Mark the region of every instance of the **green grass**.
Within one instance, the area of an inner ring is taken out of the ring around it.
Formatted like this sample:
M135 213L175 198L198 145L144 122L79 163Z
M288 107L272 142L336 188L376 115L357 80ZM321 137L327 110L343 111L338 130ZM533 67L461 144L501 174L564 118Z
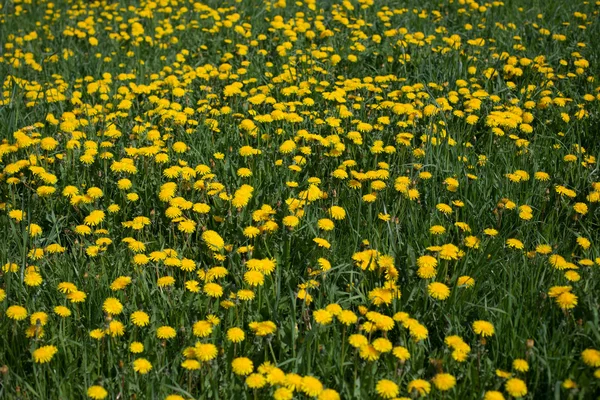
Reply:
M383 378L398 384L397 397L418 397L407 388L419 378L431 384L430 398L494 399L492 390L511 396L507 383L525 383L529 399L591 399L600 391L599 271L600 255L599 167L600 31L598 3L578 1L511 1L474 4L463 1L385 1L309 2L231 1L59 2L4 1L0 10L0 230L0 338L0 399L83 399L91 385L104 386L110 399L163 399L172 394L194 399L273 398L280 388L293 387L295 399L310 398L308 380L294 388L294 375L313 376L344 399L386 398L376 389ZM407 349L412 357L404 362L386 351L367 361L349 342L352 334L363 334L371 344L380 337ZM277 267L255 288L244 281L248 259L274 259ZM267 383L257 390L233 372L232 360L247 356ZM333 304L356 313L359 322L346 326L335 317L330 324L318 324L313 313ZM188 271L155 258L137 266L128 239L144 245L139 254L194 260L196 267ZM204 289L206 270L223 265L229 274L214 280L224 293L212 298ZM365 250L377 250L375 263L385 265L385 254L393 258L392 266L362 270L353 258ZM548 293L556 286L570 286L578 304L565 309ZM444 340L456 334L471 348L463 361L457 361ZM200 343L213 343L219 352L207 362L183 351ZM420 278L416 260L425 255L433 256L439 263L432 278ZM392 329L368 331L372 311L396 319ZM213 315L220 319L207 337L195 337L192 325ZM421 341L399 319L402 311L428 329ZM110 321L122 321L125 334L94 339L90 332L108 329ZM71 281L87 298L74 304L57 286ZM274 321L277 331L261 338L248 325L254 321ZM179 219L167 217L169 207L178 208L183 219L197 223L194 232L182 233ZM238 209L231 198L242 185L253 186L252 197ZM479 319L492 323L496 333L482 340L471 324ZM427 286L435 281L447 285L450 294L444 301L430 296ZM45 345L58 350L48 363L37 363L33 352ZM226 245L212 250L202 237L205 231L216 231ZM440 373L452 374L457 383L447 392L436 385ZM109 296L123 304L123 312L112 316L102 306ZM227 340L227 329L242 327L246 339L237 345ZM149 326L137 327L129 316L140 309L150 316ZM6 311L13 305L25 307L28 318L16 322ZM147 375L134 371L133 362L143 357L153 365ZM162 325L176 329L176 337L162 340L155 333ZM446 261L438 246L453 244L460 253ZM118 276L131 277L131 284L116 292L110 286ZM151 223L138 230L123 224L143 215ZM196 176L169 176L176 166L194 169ZM328 214L331 206L343 207L347 215L338 221ZM371 297L386 285L389 297L381 305ZM163 202L162 186L174 181L176 191ZM117 169L125 157L135 165L135 174ZM85 218L95 209L106 213L96 225ZM317 199L302 201L313 183L321 192ZM329 232L318 227L320 219L331 218L336 226ZM249 302L234 297L243 288L255 292ZM36 328L33 312L46 312L47 322ZM53 311L56 306L66 306L73 314L62 319ZM101 198L83 197L91 186L102 189ZM161 287L156 282L167 275L175 279L173 286ZM199 370L186 370L184 360L200 360ZM286 226L283 219L292 214L300 219L294 228ZM550 255L563 256L568 264L553 267ZM242 230L254 225L262 232L251 239ZM527 360L529 371L514 370L516 359ZM260 150L260 155L242 156L243 145ZM128 350L136 340L145 346L141 355ZM288 374L287 381L277 381L272 366ZM290 153L279 150L288 139L297 145ZM194 212L192 203L209 205L208 213ZM472 288L456 283L466 275L474 280ZM490 122L497 111L506 113L507 121ZM507 239L519 239L523 249L509 248ZM62 190L74 185L79 193L69 198ZM41 227L40 235L28 235L31 223ZM581 355L585 349L595 349L596 360ZM237 81L242 89L229 96L229 86ZM31 271L37 271L43 281L31 284ZM429 231L436 224L446 229L440 236ZM443 202L453 211L446 215L436 207ZM321 247L312 239L325 238L331 248ZM200 285L196 293L185 284L193 279ZM535 249L540 245L551 245L551 255ZM136 36L132 24L140 23L145 32ZM322 272L319 259L327 260L332 268ZM253 120L257 130L246 130L244 120ZM248 168L253 176L240 177L238 168ZM515 172L526 171L527 177L515 183ZM119 179L130 179L131 188L119 187ZM573 190L573 197L559 193L560 186ZM587 205L585 214L574 210L578 202ZM53 243L63 247L58 254L47 250ZM404 190L396 184L402 176L409 180ZM178 154L176 142L186 143L187 150ZM332 391L320 393L321 399L336 398ZM455 178L459 187L450 189L447 178ZM523 206L531 207L531 217L522 216ZM56 146L45 146L48 136L57 140ZM15 209L25 212L21 222L14 215ZM576 240L589 239L588 249ZM466 245L475 236L479 246ZM349 177L334 177L343 169ZM56 189L44 196L44 186ZM80 233L86 223L92 233Z

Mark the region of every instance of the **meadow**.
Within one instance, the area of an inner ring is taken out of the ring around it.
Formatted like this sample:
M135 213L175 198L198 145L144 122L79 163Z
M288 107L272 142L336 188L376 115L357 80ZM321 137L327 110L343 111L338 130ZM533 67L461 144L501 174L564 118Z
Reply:
M600 1L526 0L477 2L473 0L271 0L225 1L145 0L1 0L0 11L0 399L321 399L596 399L600 391L600 19Z

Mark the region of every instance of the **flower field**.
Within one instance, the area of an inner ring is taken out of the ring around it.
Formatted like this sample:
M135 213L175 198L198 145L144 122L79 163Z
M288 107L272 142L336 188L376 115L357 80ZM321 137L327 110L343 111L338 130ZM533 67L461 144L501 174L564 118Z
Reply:
M0 399L278 399L594 399L600 388L600 1L348 0L138 1L4 0L0 10Z

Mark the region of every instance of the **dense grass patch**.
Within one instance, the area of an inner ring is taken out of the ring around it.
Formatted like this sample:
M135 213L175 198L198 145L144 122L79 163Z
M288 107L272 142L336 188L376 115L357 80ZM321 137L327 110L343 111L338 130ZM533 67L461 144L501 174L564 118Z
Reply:
M379 399L430 397L496 400L506 398L594 398L600 390L599 280L600 276L600 82L600 3L591 1L342 1L90 1L18 1L3 1L0 10L0 267L0 398L13 399Z

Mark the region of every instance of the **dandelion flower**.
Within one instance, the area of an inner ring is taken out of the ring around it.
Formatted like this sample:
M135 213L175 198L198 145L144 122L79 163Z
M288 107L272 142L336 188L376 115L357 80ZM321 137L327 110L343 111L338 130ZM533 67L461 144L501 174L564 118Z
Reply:
M323 390L323 386L321 382L317 378L310 376L306 376L302 378L301 391L310 397L317 397Z
M216 232L211 230L207 230L202 234L202 238L203 240L211 250L215 251L219 251L223 249L224 247L224 242L220 235Z
M332 389L325 389L319 394L318 399L319 400L340 400L340 396L339 393Z
M438 282L433 282L428 285L428 292L430 296L438 300L444 300L448 298L450 294L450 289L445 284Z
M234 327L227 330L227 338L230 342L237 343L242 342L245 338L245 334L243 330L237 327Z
M578 297L574 294L570 292L565 292L557 296L555 300L561 309L568 310L574 308L578 303Z
M24 307L16 305L14 305L9 307L6 311L6 315L10 318L17 321L23 320L27 317L28 313L26 309Z
M195 346L195 353L197 358L201 361L207 362L213 359L217 356L217 349L215 345L208 343L210 344L197 343Z
M273 395L274 400L292 400L293 398L293 391L284 387L283 387L276 389Z
M135 341L130 344L129 349L130 352L136 354L142 353L144 350L144 345L140 342Z
M595 349L588 348L581 353L582 360L583 360L585 364L591 367L600 367L600 351Z
M87 391L87 396L92 399L96 400L100 400L104 399L108 396L108 392L101 386L95 385L94 386L90 386Z
M109 323L109 325L107 331L112 337L123 336L125 332L125 328L122 322L114 320Z
M44 346L34 350L33 355L34 361L41 364L46 363L52 360L53 356L59 351L53 344L48 346Z
M497 391L487 391L484 396L484 400L505 400L505 398L503 394L501 392Z
M136 359L133 363L133 367L135 371L141 374L146 374L152 369L152 365L147 359L143 358L138 358L140 359Z
M171 339L175 337L176 335L176 330L173 328L169 326L162 326L158 328L157 329L156 334L157 338L162 339Z
M69 317L71 314L71 312L67 307L63 306L56 306L54 309L54 313L63 318Z
M405 347L401 346L398 346L394 347L392 352L394 356L400 360L400 361L404 361L409 360L411 356L409 352Z
M261 272L257 271L249 271L244 274L244 281L251 286L262 286L264 283L264 276Z
M357 315L353 312L349 310L343 310L337 316L338 320L343 324L347 326L354 324L358 321L358 319Z
M203 320L201 320L194 323L193 328L193 334L198 337L206 337L210 335L213 331L213 326L210 322Z
M245 380L246 385L250 388L253 389L257 389L261 388L265 386L267 382L266 378L262 375L257 373L251 373Z
M480 320L473 322L473 329L475 333L482 336L483 337L490 337L494 335L495 331L494 326L489 322L481 320Z
M505 384L505 389L512 397L519 398L524 396L528 393L526 384L523 380L516 378L510 378Z
M522 359L515 359L512 365L514 370L521 372L526 372L529 370L529 366L526 360Z
M110 297L105 300L103 304L103 310L109 314L114 315L118 315L122 312L123 308L123 306L119 300L115 298Z
M333 319L333 315L328 311L324 309L320 309L322 310L316 310L313 314L313 316L316 322L321 325L327 325L331 323Z
M232 368L233 372L237 375L248 375L253 372L253 364L251 360L245 357L238 357L232 361Z
M399 388L397 384L390 380L384 379L379 380L376 386L376 390L379 395L380 396L385 399L390 399L396 397L399 393Z
M329 214L333 219L338 220L343 220L346 216L346 212L342 207L336 206L331 206L329 210Z
M430 383L422 379L416 379L408 383L407 389L409 393L416 391L420 396L424 396L428 394L431 390L431 387Z
M434 385L438 390L445 391L452 389L456 383L456 379L453 375L446 373L437 373L432 380Z
M136 311L132 313L130 317L133 324L139 327L143 327L149 324L149 318L148 314L142 311Z

